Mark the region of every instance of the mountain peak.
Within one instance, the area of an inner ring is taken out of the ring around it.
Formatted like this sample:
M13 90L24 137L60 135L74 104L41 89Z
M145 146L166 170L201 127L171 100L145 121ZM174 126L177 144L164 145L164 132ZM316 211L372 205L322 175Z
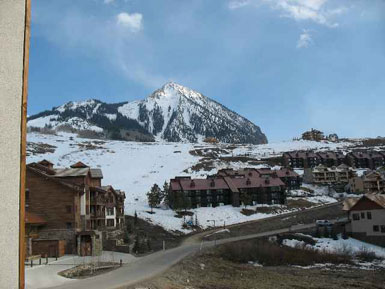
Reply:
M184 97L193 100L201 100L206 99L206 97L200 93L192 89L172 81L165 83L162 87L154 92L150 97L157 99L170 99Z
M114 139L121 139L145 141L158 140L164 140L174 142L186 141L191 142L198 142L212 136L221 142L230 143L266 143L267 139L258 126L236 113L196 91L175 82L168 82L145 99L122 103L110 104L93 99L67 103L50 111L46 111L30 117L28 123L30 127L43 127L48 126L54 129L59 129L69 127L77 131L85 130L95 132Z

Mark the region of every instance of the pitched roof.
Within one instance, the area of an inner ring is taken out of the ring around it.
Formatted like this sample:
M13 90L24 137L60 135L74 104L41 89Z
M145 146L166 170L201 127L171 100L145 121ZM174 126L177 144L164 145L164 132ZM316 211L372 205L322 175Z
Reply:
M279 170L274 171L276 172L276 173L279 178L286 177L298 177L299 175L294 171L290 169L286 168L282 168Z
M347 211L348 211L357 203L360 198L346 198L343 203L343 207L342 210Z
M82 162L80 161L70 166L72 168L87 168L88 166Z
M90 170L91 178L103 178L103 174L101 169L99 169L91 168Z
M48 174L46 171L41 169L43 167L44 169L44 166L35 163L31 163L26 166L27 170L31 171L41 176L49 179L55 182L74 190L78 192L83 192L83 187L82 185L78 185L71 182L67 182L62 179L54 177L56 176L54 175Z
M73 177L86 176L89 172L90 171L89 167L85 167L87 168L67 168L57 169L55 170L56 174L53 176L56 177L60 178L65 177Z
M53 167L53 163L45 159L41 160L43 161L38 162L39 164L44 165L52 165Z
M197 190L218 189L227 189L229 188L226 182L225 182L223 178L213 178L209 179L192 179L190 180L186 179L182 179L178 180L181 188L185 191L193 190Z
M350 211L361 199L366 198L380 206L385 209L385 195L379 194L367 194L359 198L349 198L344 201L343 206L343 210L348 211Z

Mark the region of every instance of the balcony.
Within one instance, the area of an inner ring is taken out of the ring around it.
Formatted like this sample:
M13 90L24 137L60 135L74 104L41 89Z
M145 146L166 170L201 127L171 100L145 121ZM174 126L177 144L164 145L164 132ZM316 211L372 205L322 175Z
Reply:
M106 199L105 198L101 196L93 197L91 195L90 201L91 205L102 205L106 203Z
M102 211L94 211L96 212L91 212L90 214L92 219L93 218L105 218L105 213Z

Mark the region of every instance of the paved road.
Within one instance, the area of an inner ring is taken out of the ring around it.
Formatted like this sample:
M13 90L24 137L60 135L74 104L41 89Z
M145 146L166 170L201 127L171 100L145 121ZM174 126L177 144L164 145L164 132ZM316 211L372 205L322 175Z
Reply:
M200 233L192 236L183 242L181 246L171 249L154 253L138 259L128 264L125 264L120 268L110 272L90 278L74 281L58 286L48 288L63 289L110 289L121 288L141 282L160 274L165 271L188 255L198 251L202 248L205 248L219 244L275 235L292 231L299 231L315 227L314 223L310 224L301 224L277 230L270 231L228 238L215 241L201 242L201 238L205 235L214 232L219 228ZM293 212L279 215L269 218L228 226L228 228L240 226L250 223L255 223L269 221L269 219L282 218L328 207L336 206L340 203L335 203L328 205L314 208L298 212Z
M229 238L216 241L212 241L200 243L186 243L179 247L155 253L139 259L118 269L105 274L86 279L76 281L50 288L63 289L106 289L125 288L125 287L151 278L165 271L188 255L198 251L202 248L206 248L221 244L260 237L264 237L284 233L291 231L291 228L284 228L284 229L243 236ZM296 226L296 230L299 230L311 228L315 226L314 224L309 224L305 225L300 225Z

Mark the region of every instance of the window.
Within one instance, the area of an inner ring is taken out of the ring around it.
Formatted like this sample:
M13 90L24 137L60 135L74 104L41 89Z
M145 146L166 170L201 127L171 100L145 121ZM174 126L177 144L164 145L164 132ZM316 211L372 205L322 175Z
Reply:
M379 226L378 225L374 225L373 228L373 232L379 232Z
M108 219L107 222L107 226L109 227L113 227L114 225L114 220L112 219Z
M358 213L355 213L351 216L353 216L353 220L360 220L360 217Z
M371 212L367 212L367 219L371 220L372 218Z
M381 233L385 233L385 225L381 225Z
M67 229L72 229L72 223L71 222L67 222L66 225Z
M70 205L66 205L66 211L67 213L71 213L72 211L72 206Z
M361 212L361 219L365 219L365 213L363 212Z

